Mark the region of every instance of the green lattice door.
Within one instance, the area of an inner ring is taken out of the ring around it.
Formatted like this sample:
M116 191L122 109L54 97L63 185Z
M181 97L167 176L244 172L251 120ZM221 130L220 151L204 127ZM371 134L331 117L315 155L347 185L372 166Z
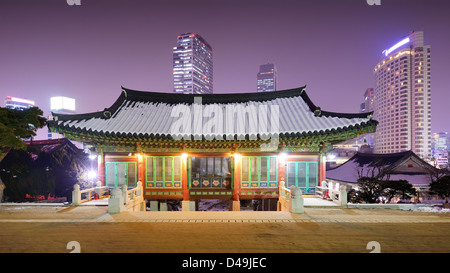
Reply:
M294 185L300 188L304 194L315 194L315 188L318 182L318 163L313 161L303 162L287 162L287 176L286 174L287 182L287 189Z
M136 187L137 175L137 167L136 162L108 162L105 164L106 172L105 170L106 176L106 183L108 187L122 187L123 185L127 185L127 187L132 188Z

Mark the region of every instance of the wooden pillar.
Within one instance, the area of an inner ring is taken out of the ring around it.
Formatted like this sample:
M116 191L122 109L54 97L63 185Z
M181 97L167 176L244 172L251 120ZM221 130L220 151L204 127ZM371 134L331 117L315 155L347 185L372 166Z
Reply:
M234 171L233 175L234 175L233 196L231 210L234 211L239 211L240 209L240 187L241 181L240 179L242 156L237 154L233 156Z
M236 155L232 158L234 158L234 176L233 195L233 201L239 201L240 189L240 183L241 161L241 157L240 155Z
M190 197L188 185L189 181L189 177L191 174L190 170L191 164L191 157L186 154L182 154L182 168L181 172L182 178L182 192L183 196L182 205L182 211L194 211L198 210L197 204L196 201L190 201Z
M138 157L137 168L138 174L138 181L142 181L141 182L144 187L145 183L145 167L147 167L143 164L145 164L144 155L139 154Z
M105 155L103 151L101 150L98 156L98 181L102 182L101 183L101 186L106 186L105 171Z
M286 157L284 156L280 157L278 157L278 187L280 187L280 182L283 181L285 182L285 187L286 185Z
M182 187L183 197L183 201L189 201L189 197L188 180L188 170L190 167L190 157L189 157L185 154L183 154L182 157L182 166L181 170L182 178Z
M321 185L321 182L325 180L326 178L326 164L325 155L321 153L320 152L318 161L319 163L319 185Z

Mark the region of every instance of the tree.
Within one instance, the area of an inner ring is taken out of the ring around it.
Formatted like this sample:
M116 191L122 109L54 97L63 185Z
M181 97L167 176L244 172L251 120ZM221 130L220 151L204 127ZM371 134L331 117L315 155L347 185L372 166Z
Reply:
M358 178L366 177L375 178L379 180L383 180L388 174L387 175L386 170L387 166L383 159L378 157L373 159L373 160L369 165L356 167L356 173Z
M41 152L36 160L35 165L41 169L45 169L49 177L54 179L54 181L49 181L48 185L53 187L55 196L64 196L71 200L71 194L74 185L78 183L83 188L93 186L89 185L89 181L87 177L88 167L88 157L83 152L75 153L71 153L69 148L64 147L55 152L47 153Z
M46 125L46 119L40 116L44 113L39 108L33 107L23 110L17 110L0 107L0 164L12 148L25 150L27 148L22 138L31 138L36 135L36 130ZM3 182L0 177L0 191L4 190ZM0 202L2 201L0 197Z
M415 189L408 181L404 180L389 180L385 181L382 181L382 186L384 194L387 198L389 204L393 197L398 196L402 199L406 199L410 198L416 194L416 190Z
M26 145L22 139L31 138L36 135L36 130L45 126L46 122L46 119L40 116L43 114L42 110L37 107L32 107L28 109L19 110L4 108L0 107L0 161L4 158L11 148L26 150Z
M360 195L361 192L360 191L355 189L350 189L352 190L348 191L347 198L348 201L352 203L362 203L363 200L362 199Z
M73 187L76 183L86 187L91 187L87 175L89 167L89 160L87 155L66 140L55 147L46 149L35 145L28 145L27 150L16 149L12 149L0 164L0 178L5 182L5 198L10 202L22 202L26 200L26 195L35 196L43 196L46 198L50 195L61 197L66 197L71 201L71 194Z
M32 159L29 153L23 150L19 150L11 149L7 156L0 163L0 179L5 183L4 196L5 200L12 202L20 202L25 201L25 195L30 192L26 181L29 176L30 167L32 163Z
M448 203L448 201L450 194L450 175L449 175L438 178L437 180L431 182L429 191L431 194L435 194L439 196L444 199L445 199L445 203Z
M435 181L442 177L449 175L450 175L450 173L448 169L442 168L443 169L438 168L434 168L430 171L430 175L431 181Z
M362 177L357 180L358 182L359 191L358 191L357 195L359 199L367 203L377 203L379 198L381 195L383 191L383 185L379 179L375 177Z

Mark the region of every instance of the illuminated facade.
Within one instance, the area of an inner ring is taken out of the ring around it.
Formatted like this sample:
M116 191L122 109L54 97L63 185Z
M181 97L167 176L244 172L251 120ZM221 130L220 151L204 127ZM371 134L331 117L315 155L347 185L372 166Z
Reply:
M33 107L35 106L35 102L31 100L15 97L11 96L7 96L5 102L5 108L20 110L29 109L27 108Z
M194 94L208 94L213 93L213 69L212 48L200 35L191 33L185 33L177 37L177 46L173 47L173 91L177 93Z
M76 103L75 99L61 96L57 96L55 97L51 97L50 100L50 108L52 112L57 112L61 114L71 114L75 113L76 107Z
M441 133L437 133L433 134L432 141L432 153L433 163L439 168L446 168L449 164L450 141L450 138L447 132L439 132Z
M259 71L257 74L257 92L265 92L276 91L277 76L277 72L276 68L274 64L268 63L269 64L264 64L259 66Z
M415 31L388 49L383 51L383 59L374 67L374 73L376 80L374 117L379 123L375 136L374 149L375 153L394 153L411 150L424 160L430 160L431 142L431 80L430 45L424 45L423 31Z
M62 96L56 96L50 98L50 108L52 114L51 114L51 115L47 118L52 119L52 115L53 114L74 114L76 109L76 101L75 99ZM47 140L60 139L64 138L64 136L60 134L48 130L47 136ZM75 144L79 147L81 147L79 143Z
M233 210L239 210L239 201L247 199L278 199L282 180L285 187L296 186L306 194L314 194L316 186L325 179L325 154L335 144L375 130L377 123L366 113L345 114L325 111L314 105L305 91L305 87L273 92L257 93L205 94L199 95L147 92L123 88L120 96L112 106L102 111L92 113L69 115L56 115L48 122L49 130L63 134L69 139L83 142L94 153L98 155L98 177L102 184L111 187L135 187L138 181L142 182L144 189L144 198L153 202L175 199L183 200L183 209L192 207L190 202L202 199L226 199L232 201Z

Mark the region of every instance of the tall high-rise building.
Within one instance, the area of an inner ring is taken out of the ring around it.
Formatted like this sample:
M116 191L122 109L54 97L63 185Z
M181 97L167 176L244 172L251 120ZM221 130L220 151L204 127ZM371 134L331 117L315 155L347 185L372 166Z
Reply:
M381 61L373 68L376 81L374 119L379 122L374 142L374 153L392 153L411 150L425 160L430 160L431 142L431 76L430 45L424 45L424 31L413 31L413 32L382 52L383 56Z
M173 91L178 93L195 94L208 94L213 93L213 64L212 47L200 35L192 33L185 33L177 37L177 46L173 47Z
M373 112L374 110L374 89L372 88L367 88L364 94L364 101L360 106L360 111L368 113L369 112Z
M277 75L277 71L275 65L272 63L267 63L269 64L264 64L259 66L259 71L257 74L257 92L261 92L276 91Z

